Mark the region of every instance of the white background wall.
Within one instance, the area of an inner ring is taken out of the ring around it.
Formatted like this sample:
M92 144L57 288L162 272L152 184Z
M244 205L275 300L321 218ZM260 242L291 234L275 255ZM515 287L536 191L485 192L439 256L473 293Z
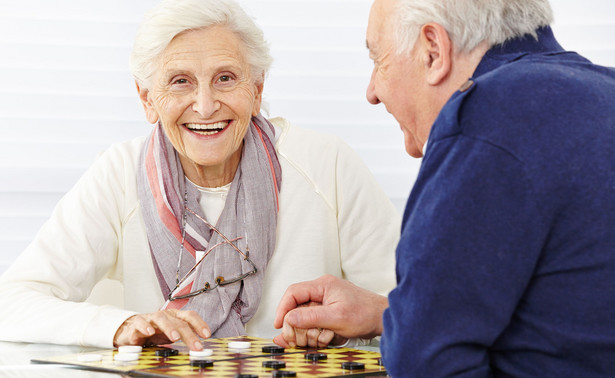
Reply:
M127 66L127 61L135 31L143 14L156 0L0 0L0 274L25 247L48 216L56 203L100 153L112 143L148 133L151 127L145 122ZM239 0L263 28L270 43L275 61L265 86L265 99L270 103L270 115L283 115L298 125L339 135L358 151L392 200L401 212L420 163L404 154L402 132L382 106L375 107L366 103L364 93L372 69L365 47L364 36L371 0ZM556 21L554 28L564 48L578 51L598 63L615 66L615 3L611 0L552 0Z

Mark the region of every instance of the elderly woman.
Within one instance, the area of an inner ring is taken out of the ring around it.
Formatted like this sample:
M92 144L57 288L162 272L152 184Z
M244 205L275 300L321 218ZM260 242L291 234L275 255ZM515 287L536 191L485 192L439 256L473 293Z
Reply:
M137 35L131 59L131 67L147 120L155 126L149 136L113 146L102 155L58 205L29 247L0 280L0 338L9 341L43 342L107 347L130 344L156 344L183 339L193 350L203 349L199 337L221 337L245 334L272 338L274 313L279 300L289 284L327 274L343 277L364 288L384 294L394 287L394 246L398 237L399 217L360 159L338 139L295 128L283 119L266 120L260 113L264 81L271 59L261 31L237 4L226 0L168 0L149 12ZM124 308L86 302L96 284L105 277L122 284ZM304 337L323 345L332 341L333 332L305 332Z

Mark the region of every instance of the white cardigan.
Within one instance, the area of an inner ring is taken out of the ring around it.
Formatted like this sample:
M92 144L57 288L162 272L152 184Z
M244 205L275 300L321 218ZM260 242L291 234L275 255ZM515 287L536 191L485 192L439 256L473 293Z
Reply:
M164 301L153 267L138 199L136 177L139 157L145 138L114 145L101 156L59 203L34 240L0 279L0 336L1 340L112 347L113 337L118 327L132 314L156 312ZM249 335L271 338L278 333L273 327L275 310L282 295L290 284L329 274L345 278L360 286L385 295L395 286L394 252L400 229L400 217L359 157L337 138L290 126L283 118L271 119L281 133L275 144L282 169L282 181L276 247L266 271L262 299L257 313L245 326ZM96 297L114 297L119 306L95 304L87 300L96 284Z

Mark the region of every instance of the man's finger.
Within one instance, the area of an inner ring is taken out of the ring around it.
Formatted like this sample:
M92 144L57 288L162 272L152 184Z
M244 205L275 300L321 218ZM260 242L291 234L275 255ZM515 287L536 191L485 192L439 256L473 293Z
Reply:
M308 346L308 338L307 331L309 330L303 329L294 329L295 337L296 343L295 341L296 346Z
M289 347L293 347L297 346L297 342L296 337L295 328L291 326L286 322L284 322L281 336L282 336L285 341L285 342Z
M276 315L274 321L274 327L277 329L282 328L285 316L288 312L302 304L310 302L322 302L324 294L324 287L319 283L322 281L322 277L315 280L303 282L291 285L286 291L281 300L276 310Z
M290 348L290 345L287 343L282 334L279 334L273 338L273 342L278 345L284 348Z
M324 330L316 328L312 328L307 330L306 334L307 340L307 346L314 347L318 347L319 343L319 339L320 333Z
M291 310L286 314L285 321L286 323L295 328L302 328L306 329L313 328L326 328L335 331L337 328L335 322L338 314L328 306L310 306L306 307L299 307Z
M276 311L276 315L274 321L274 327L277 329L282 328L284 320L285 315L291 310L308 301L309 295L306 295L306 291L302 289L304 283L299 284L291 285L286 291L277 307Z
M318 342L318 347L321 348L327 347L335 337L335 333L333 331L326 329L322 329L322 330L319 335L317 340Z

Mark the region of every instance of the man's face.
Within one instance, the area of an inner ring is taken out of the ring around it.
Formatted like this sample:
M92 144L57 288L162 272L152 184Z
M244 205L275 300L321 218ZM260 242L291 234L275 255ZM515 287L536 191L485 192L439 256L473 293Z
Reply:
M421 157L423 146L427 139L432 122L435 118L433 104L430 100L430 86L426 83L424 59L420 57L418 49L415 47L410 54L397 54L394 37L394 10L397 0L375 0L371 10L367 30L367 45L370 56L374 63L374 67L369 85L367 89L367 98L370 103L375 104L382 102L399 123L405 138L405 146L407 153L414 157Z

